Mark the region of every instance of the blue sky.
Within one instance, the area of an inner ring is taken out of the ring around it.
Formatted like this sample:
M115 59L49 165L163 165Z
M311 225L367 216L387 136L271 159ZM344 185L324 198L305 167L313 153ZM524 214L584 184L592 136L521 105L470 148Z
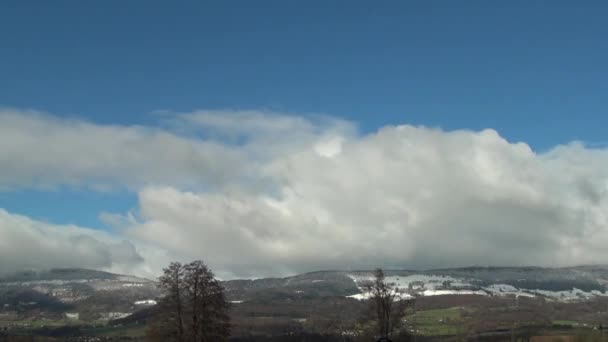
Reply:
M408 124L441 128L445 130L493 128L510 142L524 141L539 153L578 139L591 146L604 146L606 139L608 92L607 1L511 1L503 2L481 1L181 1L39 1L7 0L0 2L0 108L43 111L57 118L74 118L101 125L164 127L166 117L158 112L186 113L198 110L257 110L307 117L321 114L356 123L363 136L387 125ZM106 228L99 218L100 212L125 212L138 206L137 191L123 190L104 192L62 185L52 190L18 186L0 193L0 208L37 219L57 223L72 223L97 228Z
M106 123L140 123L152 120L149 113L157 110L188 111L201 108L269 108L298 113L323 113L353 119L370 132L383 125L404 122L451 128L495 128L511 140L524 140L540 148L573 139L604 141L602 119L605 113L608 47L603 43L608 32L605 22L608 5L600 0L574 4L569 1L512 1L499 4L483 1L452 2L404 1L367 2L225 1L184 1L177 4L160 1L8 1L2 1L0 15L1 34L0 101L3 106L40 109L59 115L79 116Z

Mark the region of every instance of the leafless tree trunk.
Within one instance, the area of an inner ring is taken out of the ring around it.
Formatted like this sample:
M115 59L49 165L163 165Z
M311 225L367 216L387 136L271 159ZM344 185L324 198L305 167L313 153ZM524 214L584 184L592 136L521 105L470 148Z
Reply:
M389 337L392 335L394 326L393 309L397 290L393 284L387 283L382 269L377 269L374 274L374 279L370 285L368 285L368 290L371 295L371 299L375 307L379 337Z
M173 320L174 330L175 328L176 338L178 342L184 342L183 313L183 285L182 281L184 269L180 262L172 262L168 267L163 270L163 274L159 279L159 286L167 291L165 304L166 310L171 310L175 316Z

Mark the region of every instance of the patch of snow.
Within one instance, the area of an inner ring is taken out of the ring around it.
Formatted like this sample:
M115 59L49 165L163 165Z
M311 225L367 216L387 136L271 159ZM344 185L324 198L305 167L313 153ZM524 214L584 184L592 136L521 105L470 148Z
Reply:
M596 296L605 296L607 295L597 291L586 292L577 288L573 288L572 290L568 291L549 291L536 289L529 291L549 298L568 301L580 299L587 299L592 298Z
M422 292L423 297L424 296L430 296L449 295L487 295L486 292L482 291L457 290L426 290Z
M358 300L365 300L369 299L370 295L370 293L360 293L358 294L347 296L347 298L352 298Z
M78 320L79 320L79 313L70 313L66 312L65 315L67 319Z
M119 319L127 317L131 315L131 313L119 312L108 312L102 314L103 318L101 319L110 320L115 319Z
M537 297L528 290L523 289L519 289L511 285L505 284L493 284L482 289L493 295L498 296L504 296L513 295L517 297Z
M142 287L145 285L142 283L125 283L121 285L124 287Z

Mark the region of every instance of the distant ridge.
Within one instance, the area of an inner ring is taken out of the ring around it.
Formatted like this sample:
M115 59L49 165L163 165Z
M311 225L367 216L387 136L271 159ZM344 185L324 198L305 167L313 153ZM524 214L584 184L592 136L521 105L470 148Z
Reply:
M117 274L105 271L80 268L53 268L46 270L31 270L21 271L0 275L0 282L19 282L32 281L55 280L67 280L65 281L80 279L114 280L127 277L139 281L151 281L151 280L144 278L129 275Z

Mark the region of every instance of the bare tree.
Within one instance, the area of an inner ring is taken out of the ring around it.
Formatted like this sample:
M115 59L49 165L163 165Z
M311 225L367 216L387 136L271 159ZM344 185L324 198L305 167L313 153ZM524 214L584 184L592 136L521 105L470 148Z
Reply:
M396 329L401 328L402 322L402 316L405 310L406 302L398 303L399 290L394 283L387 283L383 270L379 268L374 273L374 280L367 286L367 290L370 294L370 299L373 306L376 317L377 325L377 331L380 336L388 338L392 336Z
M229 317L228 315L229 305L225 298L224 290L219 281L215 279L213 272L201 261L195 261L185 266L185 276L184 280L186 284L185 290L187 298L189 298L189 306L191 333L192 341L221 341L228 338L230 331Z
M166 340L169 341L185 342L184 329L184 321L183 312L184 298L183 294L184 290L184 268L182 264L178 262L172 262L168 267L163 269L163 274L158 280L158 286L165 292L165 296L159 303L157 307L157 314L155 318L148 328L148 334L150 339L162 341Z
M148 336L149 340L190 342L226 341L230 333L229 305L225 298L224 290L219 281L215 279L213 272L201 261L195 261L188 264L172 263L165 269L163 274L159 279L159 287L164 290L165 295L159 302L155 318L148 328Z

